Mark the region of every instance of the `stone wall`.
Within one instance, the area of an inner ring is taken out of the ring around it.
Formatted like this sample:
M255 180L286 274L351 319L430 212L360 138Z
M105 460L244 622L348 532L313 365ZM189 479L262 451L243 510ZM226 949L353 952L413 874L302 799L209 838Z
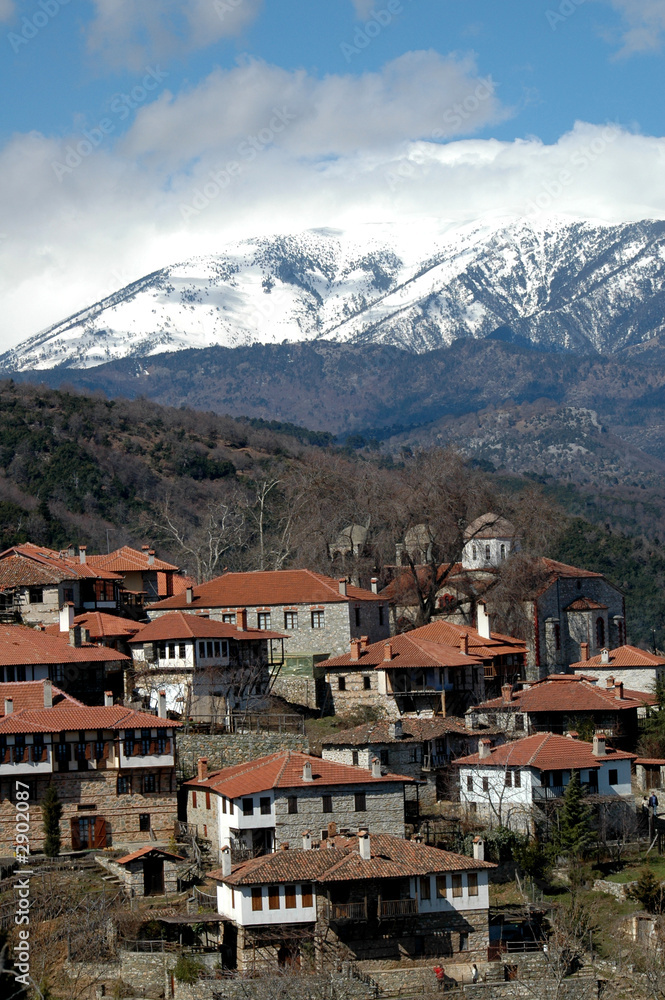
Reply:
M267 755L285 750L296 750L309 753L309 741L306 735L295 733L240 733L208 735L177 733L176 738L176 750L179 776L186 780L196 775L197 761L199 757L207 757L209 772L254 760Z
M625 902L627 897L627 890L631 889L637 885L636 881L625 883L618 883L606 880L599 879L594 881L593 886L593 891L603 892L611 895L620 902Z
M325 676L325 703L326 714L342 715L362 707L377 709L382 717L394 719L400 718L400 714L395 698L379 690L379 682L380 672L371 667L362 667L359 662L358 666L345 666L326 669ZM365 678L369 678L369 688L367 688Z
M323 680L316 678L311 675L290 675L281 673L274 682L271 689L271 694L282 699L290 704L316 709L322 707L325 696L325 686Z
M631 667L615 668L611 666L603 667L593 666L576 669L575 673L598 678L598 686L605 689L608 676L614 678L614 682L622 682L628 690L650 693L654 693L657 681L665 678L665 669L661 667Z
M331 820L336 823L338 830L347 829L356 832L364 827L374 833L385 833L400 837L404 837L404 797L402 784L390 782L375 784L369 783L335 787L297 788L298 814L288 814L288 794L294 790L275 790L275 847L287 842L293 847L301 847L303 830L309 829L314 840L319 839ZM365 791L366 810L355 812L355 793ZM324 814L322 796L328 793L332 795L333 812Z
M231 978L225 977L218 979L201 979L195 984L174 983L173 1000L219 1000L220 995L226 1000L247 1000L251 993L251 985L255 984L258 992L266 988L261 979L253 978L249 981L244 977ZM303 985L307 987L307 996L338 997L344 1000L371 1000L376 997L375 987L360 980L333 973L329 975L311 975L303 974Z

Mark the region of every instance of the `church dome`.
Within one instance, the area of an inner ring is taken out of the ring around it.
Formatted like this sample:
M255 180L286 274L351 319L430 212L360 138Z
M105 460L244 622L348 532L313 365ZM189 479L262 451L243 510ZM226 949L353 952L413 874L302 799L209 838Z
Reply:
M497 514L489 512L477 518L466 527L464 534L465 540L473 539L478 540L502 538L511 539L516 535L516 528L511 522Z

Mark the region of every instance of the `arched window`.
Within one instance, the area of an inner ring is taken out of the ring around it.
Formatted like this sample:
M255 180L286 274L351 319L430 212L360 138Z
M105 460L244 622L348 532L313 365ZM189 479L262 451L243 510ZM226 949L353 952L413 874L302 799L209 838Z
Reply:
M605 645L605 624L603 618L599 617L596 622L596 644L598 648L603 648Z
M555 649L558 651L561 647L561 631L559 623L555 623L554 628L554 637Z
M506 549L505 544L501 544L500 549L500 556L501 560L505 560L506 556Z
M491 549L489 544L485 544L485 561L490 561L491 557Z

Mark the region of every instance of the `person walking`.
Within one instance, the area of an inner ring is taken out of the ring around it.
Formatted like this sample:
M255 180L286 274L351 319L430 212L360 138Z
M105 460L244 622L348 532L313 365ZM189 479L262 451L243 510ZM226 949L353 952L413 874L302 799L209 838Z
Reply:
M648 801L648 805L651 810L654 820L658 815L658 799L653 789Z
M476 963L472 963L472 981L475 985L477 983L479 978L479 974L478 969Z

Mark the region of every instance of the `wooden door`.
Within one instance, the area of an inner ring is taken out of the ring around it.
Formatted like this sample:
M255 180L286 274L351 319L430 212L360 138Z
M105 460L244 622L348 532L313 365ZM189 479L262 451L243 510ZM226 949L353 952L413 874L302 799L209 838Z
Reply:
M144 873L144 896L161 895L164 893L164 862L162 858L145 857L143 861Z

